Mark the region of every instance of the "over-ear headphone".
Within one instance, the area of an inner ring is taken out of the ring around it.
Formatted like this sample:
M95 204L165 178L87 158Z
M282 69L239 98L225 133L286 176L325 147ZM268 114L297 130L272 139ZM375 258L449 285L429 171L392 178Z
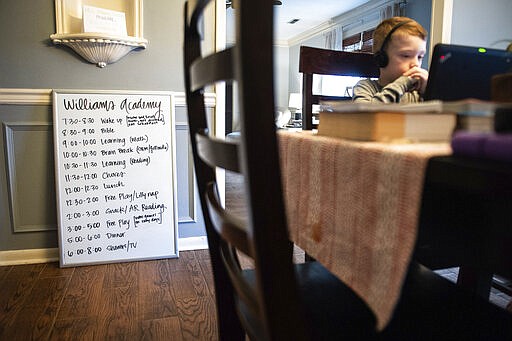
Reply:
M378 66L382 68L388 65L389 59L385 49L390 40L393 33L400 27L404 25L412 22L412 20L408 20L399 23L394 26L388 33L385 37L379 51L375 52L374 54L374 58Z

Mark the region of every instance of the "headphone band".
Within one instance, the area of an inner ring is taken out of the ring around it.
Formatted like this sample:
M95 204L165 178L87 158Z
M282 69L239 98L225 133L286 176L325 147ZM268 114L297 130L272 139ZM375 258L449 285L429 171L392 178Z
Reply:
M388 43L391 38L392 34L399 28L407 24L412 22L412 20L407 20L397 24L389 31L385 37L381 46L379 50L380 53L384 53L384 49Z

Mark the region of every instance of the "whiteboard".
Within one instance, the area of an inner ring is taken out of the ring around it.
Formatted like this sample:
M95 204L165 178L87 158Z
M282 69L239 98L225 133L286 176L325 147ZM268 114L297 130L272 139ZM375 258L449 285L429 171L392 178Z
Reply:
M177 257L177 225L174 106L172 92L120 91L99 91L53 90L54 145L56 178L57 210L61 267L102 263Z

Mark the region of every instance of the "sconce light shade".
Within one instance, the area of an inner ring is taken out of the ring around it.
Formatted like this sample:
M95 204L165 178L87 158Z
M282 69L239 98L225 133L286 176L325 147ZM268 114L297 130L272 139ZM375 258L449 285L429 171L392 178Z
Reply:
M148 43L143 37L143 0L105 0L101 2L95 1L99 7L89 6L92 1L74 0L55 0L56 33L49 36L54 44L63 45L70 48L87 61L103 68L108 64L116 62L133 50L145 49Z
M290 93L289 100L289 108L294 108L299 110L302 109L302 97L301 93Z
M123 39L114 39L107 36L103 37L100 33L96 34L83 34L51 35L54 44L60 44L68 46L90 63L96 64L97 66L102 68L109 64L116 62L134 49L145 49L148 41L142 38L127 37L123 37Z

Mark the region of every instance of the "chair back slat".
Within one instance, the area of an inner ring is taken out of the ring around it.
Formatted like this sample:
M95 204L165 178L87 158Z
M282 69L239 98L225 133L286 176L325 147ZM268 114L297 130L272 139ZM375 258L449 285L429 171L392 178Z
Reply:
M206 196L210 217L215 228L219 233L227 242L222 244L220 252L222 258L227 267L228 273L245 312L249 312L253 319L258 319L258 315L261 313L257 299L258 296L255 287L250 285L242 273L237 252L242 251L246 256L255 257L249 245L248 235L244 229L244 225L240 220L233 216L228 214L222 207L215 183L211 182L208 186Z
M238 157L238 144L237 142L222 140L210 137L203 131L195 134L198 152L201 159L211 167L219 167L234 172L240 172Z
M229 80L233 79L233 69L232 65L233 47L213 54L203 59L197 60L191 65L191 90L194 91L219 81Z
M300 49L299 72L313 74L332 75L345 76L368 77L379 77L379 69L374 60L373 54L369 53L355 52L340 51L301 46Z
M319 95L313 95L312 98L312 104L319 104L323 101L345 100L350 101L348 100L352 100L352 97L346 96L337 96Z
M230 244L231 244L246 255L253 257L254 255L249 245L248 237L245 223L237 217L228 213L222 206L220 203L214 181L208 185L206 196L208 206L208 210L213 225L217 232Z

